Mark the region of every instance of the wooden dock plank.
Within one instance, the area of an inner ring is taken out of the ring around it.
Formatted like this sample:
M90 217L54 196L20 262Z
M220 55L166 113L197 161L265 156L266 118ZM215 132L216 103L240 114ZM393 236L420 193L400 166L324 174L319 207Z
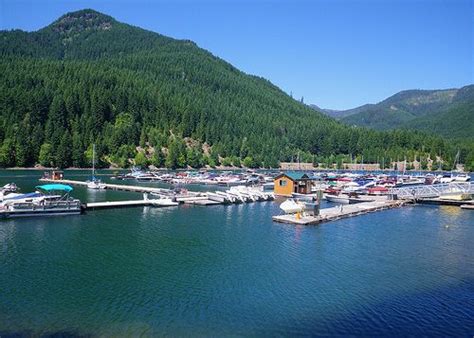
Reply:
M398 207L403 205L407 202L399 201L386 201L365 202L349 205L341 205L329 208L320 209L320 214L317 216L302 216L297 218L296 214L289 214L273 216L273 220L277 222L288 223L302 225L309 225L346 218L383 210Z
M138 200L118 201L114 201L94 202L85 204L85 209L96 209L115 208L130 207L145 206L164 207L172 205L164 205L156 203L159 200L151 199L149 200Z

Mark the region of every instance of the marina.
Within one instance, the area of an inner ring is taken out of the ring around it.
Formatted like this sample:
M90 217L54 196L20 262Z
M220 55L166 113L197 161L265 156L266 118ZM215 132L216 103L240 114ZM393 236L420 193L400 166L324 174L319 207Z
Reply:
M271 216L275 222L305 225L313 225L344 218L353 217L402 206L408 203L447 205L459 206L464 205L472 205L474 201L470 199L474 189L470 182L457 182L433 184L408 184L404 187L394 185L388 188L393 180L385 175L377 176L362 176L349 173L335 174L322 174L286 173L274 176L274 194L265 190L265 186L273 175L247 174L253 177L259 177L258 186L238 185L214 191L196 191L185 189L181 183L179 188L153 187L141 184L137 185L100 182L100 187L95 184L91 188L91 180L87 181L66 179L61 171L44 174L40 181L49 184L78 186L93 190L111 190L143 194L143 199L132 199L121 201L102 201L80 203L80 211L117 208L149 206L153 207L176 206L183 204L202 206L245 203L274 200L274 195L290 196L295 200L296 209L291 211L285 210L285 214ZM16 215L42 215L35 204L31 207L23 206L21 212L16 213L20 208L3 212L3 216L12 217ZM171 183L176 174L160 174L144 173L135 169L130 174L122 175L140 181L139 177L147 176L160 177ZM220 181L224 180L233 181L243 178L226 171L224 174L212 174L213 179ZM178 178L192 177L209 178L208 174L181 173ZM423 182L420 178L413 179L403 175L397 182ZM330 202L330 207L320 208L323 200ZM197 185L195 183L188 183L189 188ZM26 213L25 209L35 212ZM5 186L6 191L12 187ZM303 206L300 210L298 202ZM285 202L280 206L284 208Z

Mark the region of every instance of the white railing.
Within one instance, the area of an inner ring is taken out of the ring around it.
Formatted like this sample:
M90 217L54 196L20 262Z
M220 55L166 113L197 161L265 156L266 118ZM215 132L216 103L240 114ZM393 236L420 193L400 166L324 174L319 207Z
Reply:
M465 183L449 183L445 184L425 185L404 187L398 188L394 188L390 189L390 194L395 195L400 199L414 199L431 198L435 198L445 194L474 194L474 186L469 182Z

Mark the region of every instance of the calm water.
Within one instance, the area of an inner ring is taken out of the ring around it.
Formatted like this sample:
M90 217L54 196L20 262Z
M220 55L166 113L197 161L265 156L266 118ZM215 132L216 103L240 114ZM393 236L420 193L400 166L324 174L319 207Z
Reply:
M419 206L381 212L311 227L302 227L273 223L270 216L279 213L277 203L264 202L244 205L203 207L183 206L173 209L139 208L93 211L81 216L0 221L0 333L102 335L187 335L348 335L470 335L474 334L474 212L452 207ZM38 184L39 172L4 172L0 173L0 185L13 180L26 192ZM138 198L138 194L109 191L88 191L77 187L74 194L84 201Z

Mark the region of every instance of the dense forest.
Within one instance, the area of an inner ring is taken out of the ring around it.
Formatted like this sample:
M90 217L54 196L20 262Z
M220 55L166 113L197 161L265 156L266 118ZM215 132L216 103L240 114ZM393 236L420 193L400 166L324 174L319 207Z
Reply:
M409 90L400 92L376 104L368 104L352 109L344 111L327 111L328 116L341 117L341 121L347 124L372 128L377 130L402 129L413 129L425 131L451 138L474 138L474 85L469 85L458 89L436 90Z
M279 161L290 161L298 153L301 161L326 162L356 157L372 162L411 158L443 157L445 168L451 169L453 157L460 149L461 159L474 169L474 147L471 141L447 141L440 137L415 131L399 130L384 132L347 126L296 101L265 79L248 75L187 40L176 40L116 21L112 18L92 10L84 10L64 15L52 24L36 32L0 31L0 167L26 166L89 167L91 162L91 145L95 142L101 166L115 165L125 167L133 164L174 168L221 164L252 167L277 167Z

